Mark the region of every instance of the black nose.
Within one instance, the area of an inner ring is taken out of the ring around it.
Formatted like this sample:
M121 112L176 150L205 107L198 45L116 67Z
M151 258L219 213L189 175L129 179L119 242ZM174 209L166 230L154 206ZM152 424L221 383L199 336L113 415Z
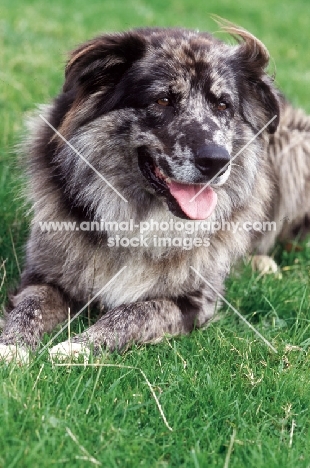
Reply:
M196 154L195 161L195 165L203 175L208 176L210 179L223 170L224 173L227 168L226 165L230 162L230 155L226 149L218 145L210 143L199 148Z

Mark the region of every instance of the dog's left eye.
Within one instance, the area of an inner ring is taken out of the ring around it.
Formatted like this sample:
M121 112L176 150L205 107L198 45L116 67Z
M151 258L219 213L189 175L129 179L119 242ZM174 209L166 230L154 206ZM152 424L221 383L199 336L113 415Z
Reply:
M224 102L222 101L218 103L216 107L217 110L222 111L227 109L228 107L228 105Z
M156 101L157 103L158 104L165 107L171 105L171 102L169 98L163 97L165 98L161 98Z

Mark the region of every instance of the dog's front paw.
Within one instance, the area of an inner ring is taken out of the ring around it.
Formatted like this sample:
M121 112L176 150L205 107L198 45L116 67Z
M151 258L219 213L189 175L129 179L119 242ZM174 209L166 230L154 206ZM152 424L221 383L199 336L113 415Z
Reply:
M251 264L253 271L258 271L261 275L270 274L275 274L279 272L278 267L275 261L270 257L266 255L253 255L251 259Z
M14 344L4 344L0 343L0 365L2 361L3 362L7 363L11 362L25 365L29 363L29 351L26 349Z
M69 341L65 341L56 345L49 350L49 355L51 360L65 361L66 360L74 360L78 359L81 355L84 357L84 361L88 360L90 353L90 349L82 343L77 343Z

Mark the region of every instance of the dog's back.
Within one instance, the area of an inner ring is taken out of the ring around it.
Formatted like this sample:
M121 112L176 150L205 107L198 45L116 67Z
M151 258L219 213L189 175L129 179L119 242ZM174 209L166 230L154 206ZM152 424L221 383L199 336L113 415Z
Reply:
M274 185L273 191L272 204L267 215L268 220L272 220L276 229L264 232L253 244L253 249L262 254L267 254L272 248L277 240L283 241L290 240L296 237L302 238L310 232L310 117L301 110L293 108L289 103L283 101L281 111L280 123L276 132L269 137L265 154Z

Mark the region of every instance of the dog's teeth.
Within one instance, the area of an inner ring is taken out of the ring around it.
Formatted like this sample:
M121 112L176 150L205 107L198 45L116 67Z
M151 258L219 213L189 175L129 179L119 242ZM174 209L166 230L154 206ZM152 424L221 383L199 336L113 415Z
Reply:
M157 167L155 174L157 171L157 176L163 179L166 183L170 184L171 182L171 178L167 176L166 175L161 169Z
M165 182L169 184L170 182L171 184L171 180L169 176L168 178L167 174L166 176L162 170L160 170L160 174L165 181Z

